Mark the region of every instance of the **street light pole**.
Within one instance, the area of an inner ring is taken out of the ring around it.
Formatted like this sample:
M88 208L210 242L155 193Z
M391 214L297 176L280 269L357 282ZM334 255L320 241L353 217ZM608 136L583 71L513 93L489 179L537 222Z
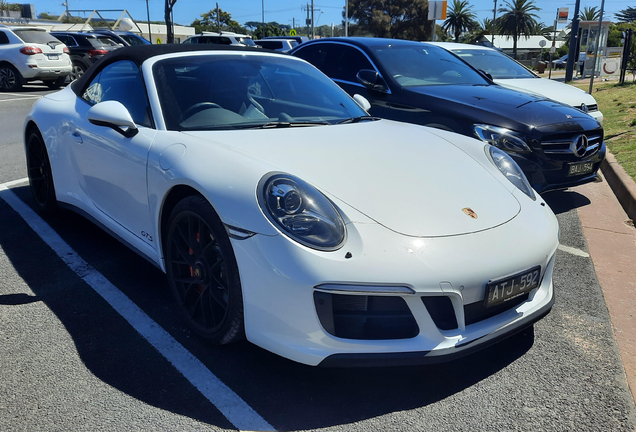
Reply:
M149 39L152 44L152 38L150 24L149 5L149 0L146 0L147 10L147 19L148 27Z
M589 89L588 93L591 95L593 90L593 86L596 68L597 55L600 47L599 46L601 39L602 22L603 18L605 0L602 0L600 14L598 31L597 32L597 38L595 46L594 58L592 71L592 75L590 81ZM599 73L599 80L600 78L600 71Z
M348 0L346 0L345 13L345 37L348 37Z

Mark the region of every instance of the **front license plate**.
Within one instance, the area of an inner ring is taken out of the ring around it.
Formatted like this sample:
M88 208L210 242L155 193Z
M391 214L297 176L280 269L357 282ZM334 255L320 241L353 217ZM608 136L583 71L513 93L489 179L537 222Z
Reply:
M591 162L582 162L584 163L569 164L568 176L573 176L591 173L593 170L593 163Z
M540 280L541 267L538 266L514 276L501 280L488 283L486 287L485 308L503 303L526 293L539 286Z
M56 54L49 54L48 56L49 60L58 60L59 58L60 57Z

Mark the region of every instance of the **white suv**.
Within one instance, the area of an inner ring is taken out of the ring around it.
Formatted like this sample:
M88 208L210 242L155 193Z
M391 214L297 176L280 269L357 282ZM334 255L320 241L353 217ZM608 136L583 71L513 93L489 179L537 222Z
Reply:
M50 88L58 88L64 83L65 79L72 71L72 66L67 46L43 29L34 27L0 26L0 91L18 91L26 82L40 80Z
M231 32L203 32L200 34L194 35L187 38L181 44L215 44L239 46L246 46L255 47L257 46L250 36Z

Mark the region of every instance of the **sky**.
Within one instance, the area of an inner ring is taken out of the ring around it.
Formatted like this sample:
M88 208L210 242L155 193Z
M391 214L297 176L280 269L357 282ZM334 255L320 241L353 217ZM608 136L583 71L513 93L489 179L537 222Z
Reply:
M295 20L297 26L303 26L307 15L307 0L235 0L219 0L219 8L230 13L233 19L242 24L248 21L261 21L263 7L265 22L275 21L281 24L292 25ZM114 10L127 10L135 20L146 21L146 1L140 0L68 0L70 10L84 10L91 11L97 8L100 12L107 9ZM216 1L204 2L197 0L177 0L173 10L175 24L189 25L202 14L216 7ZM340 24L346 0L314 0L315 26L335 24ZM535 5L541 9L537 14L540 21L549 26L553 25L557 8L562 7L569 7L569 19L572 18L575 5L575 0L535 0ZM605 0L604 20L616 21L614 14L630 6L636 6L636 0L611 0ZM494 0L468 0L479 21L493 17ZM64 10L63 0L33 0L37 14L44 12L59 16ZM163 21L165 1L161 0L148 0L151 21ZM601 8L601 1L581 0L580 5L581 11L584 6ZM101 14L106 18L118 18L121 12L105 12ZM497 0L497 8L505 7L505 0ZM562 23L558 28L565 28Z

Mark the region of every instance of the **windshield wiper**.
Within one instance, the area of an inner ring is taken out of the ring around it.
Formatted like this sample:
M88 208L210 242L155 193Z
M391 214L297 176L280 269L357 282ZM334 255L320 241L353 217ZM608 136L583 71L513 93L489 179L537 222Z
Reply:
M338 122L337 124L353 123L357 123L363 121L372 121L379 120L379 118L374 116L364 115L363 116L353 117Z
M256 125L253 127L262 129L275 128L281 128L303 126L326 125L328 125L331 123L324 121L299 121L287 122L277 121L273 121L260 125Z

